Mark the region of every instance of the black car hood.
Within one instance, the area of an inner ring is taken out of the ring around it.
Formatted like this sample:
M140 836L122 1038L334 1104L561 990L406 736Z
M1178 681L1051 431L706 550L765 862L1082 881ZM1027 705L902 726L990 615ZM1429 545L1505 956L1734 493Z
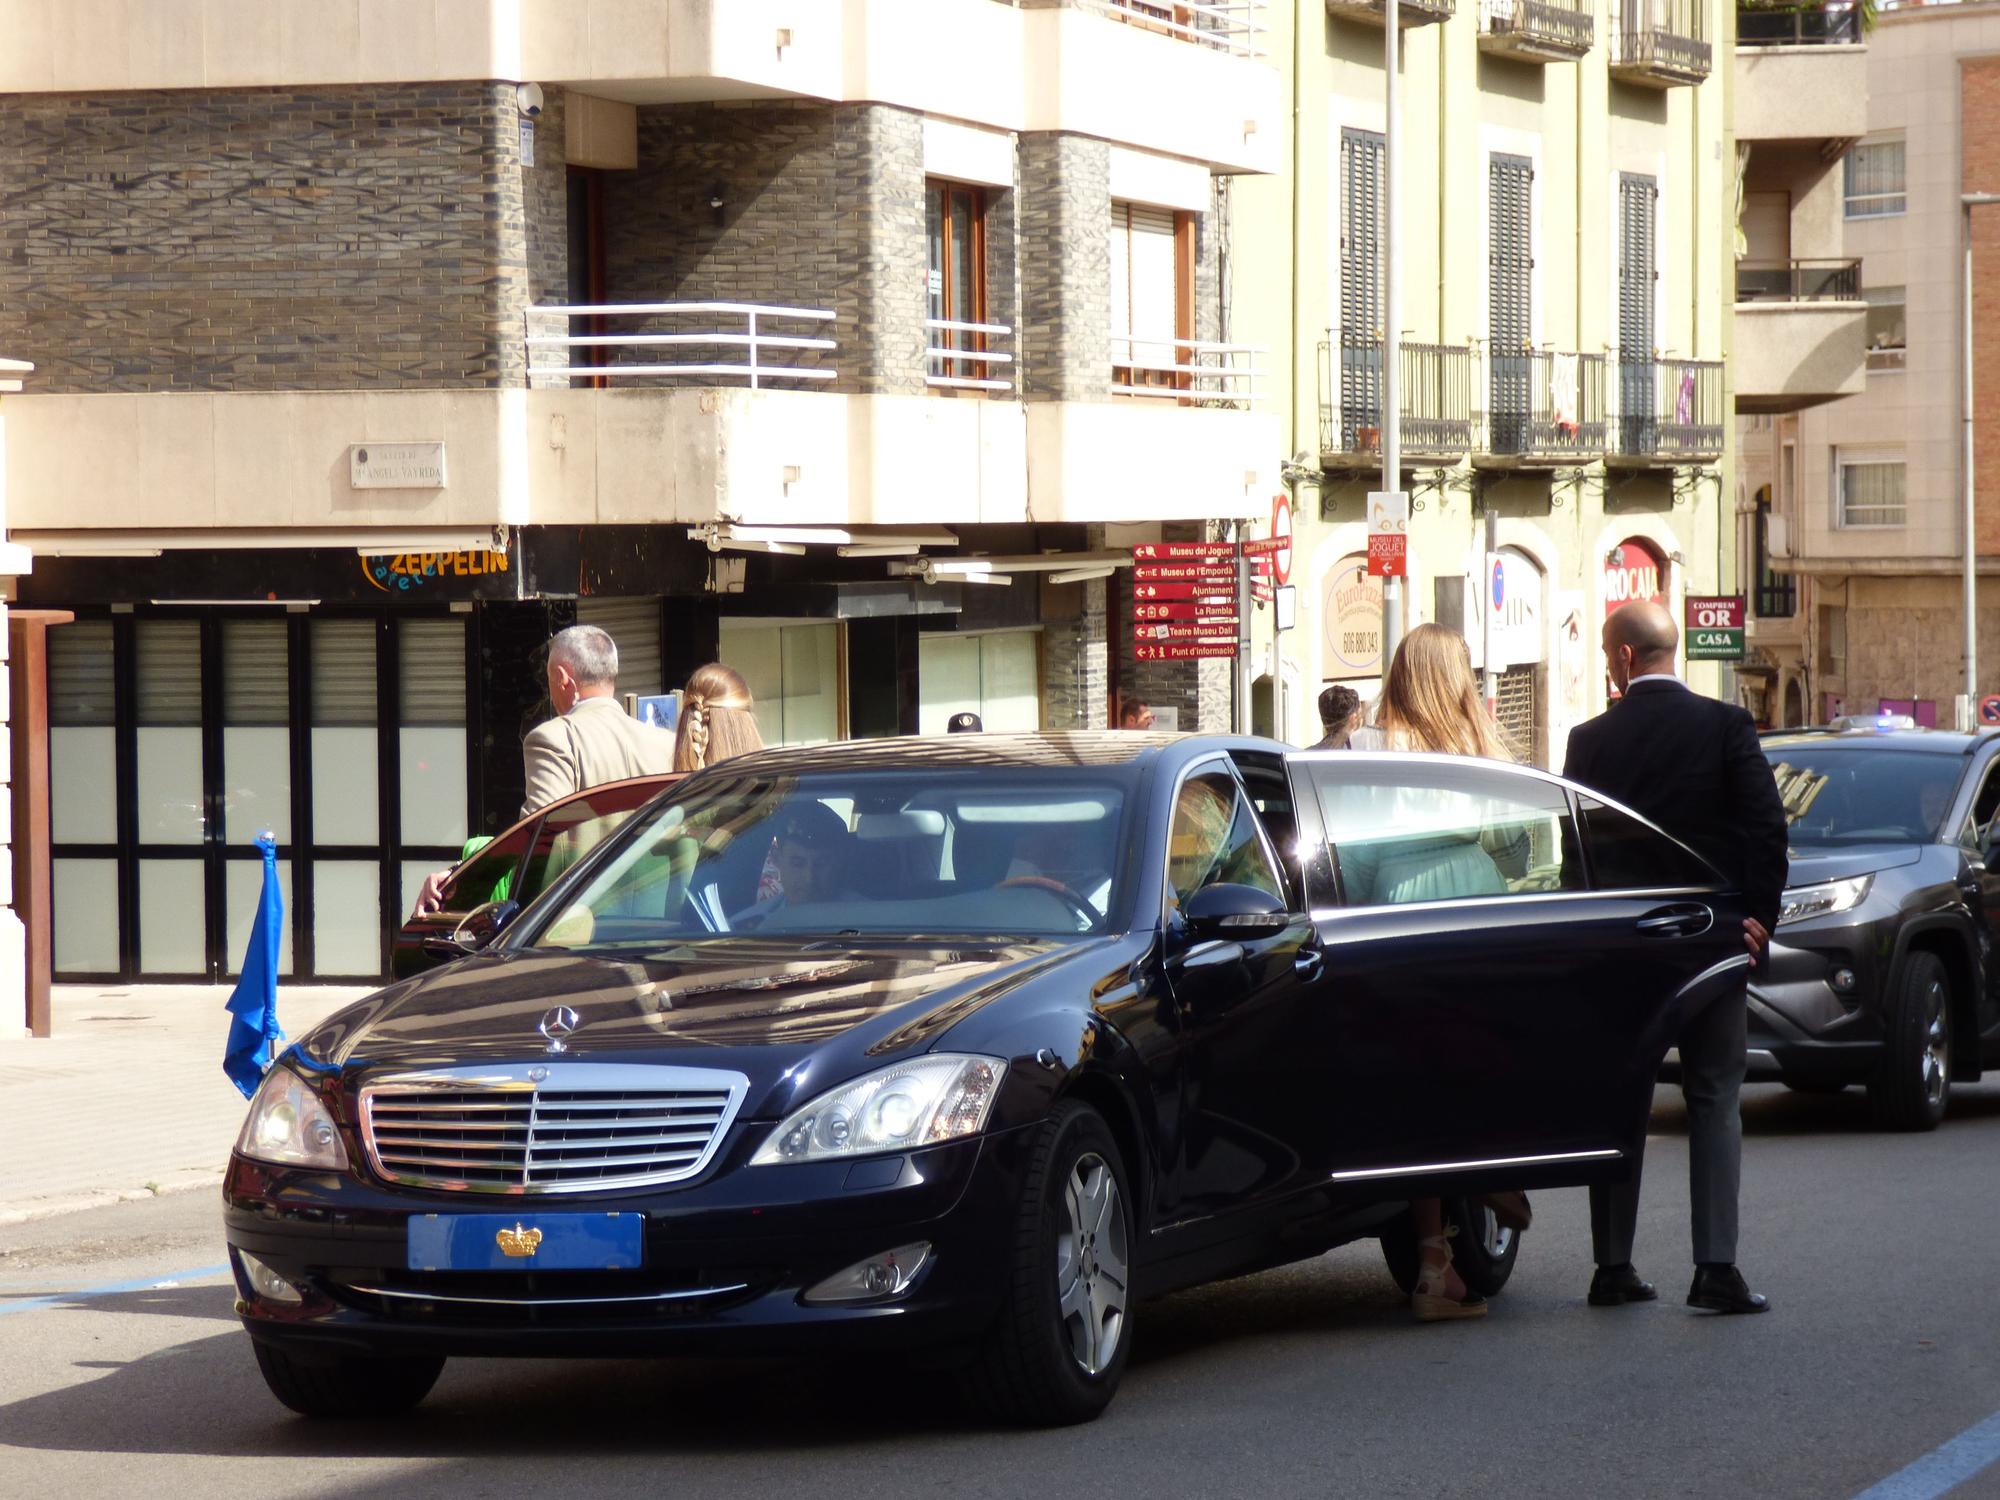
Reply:
M1789 851L1789 886L1802 886L1901 867L1916 863L1921 858L1924 845L1913 843L1872 843L1852 845L1793 845Z
M333 1016L299 1045L307 1065L358 1075L465 1065L544 1061L552 1055L538 1026L554 1007L568 1007L579 1021L561 1056L567 1061L653 1062L735 1069L751 1078L747 1117L783 1107L805 1082L821 1087L882 1060L930 1045L945 1029L1055 965L1105 945L1101 939L815 948L804 942L736 938L596 955L535 952L481 956L457 962L391 987Z

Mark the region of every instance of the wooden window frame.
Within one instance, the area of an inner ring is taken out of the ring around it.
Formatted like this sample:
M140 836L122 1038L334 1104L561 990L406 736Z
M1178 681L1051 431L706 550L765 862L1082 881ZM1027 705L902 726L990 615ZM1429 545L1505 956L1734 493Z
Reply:
M1192 340L1194 331L1197 214L1182 210L1171 210L1174 224L1175 339ZM1191 392L1193 388L1193 369L1178 373L1134 369L1129 365L1113 363L1111 385L1155 387L1162 392ZM1133 206L1152 207L1127 200L1113 200L1111 207L1115 226L1119 210L1126 210L1125 230L1129 256L1129 211ZM1192 367L1195 351L1182 345L1176 348L1176 363ZM1150 394L1129 397L1135 400L1159 399ZM1178 404L1192 404L1190 396L1183 394ZM1128 294L1131 283L1128 258Z
M925 178L926 235L928 255L928 218L933 193L943 195L940 214L943 318L949 322L987 323L989 283L987 209L987 188L940 177ZM965 194L970 209L972 283L969 308L958 308L951 278L955 260L952 210L954 195ZM983 333L953 333L927 330L926 346L952 348L964 352L987 352L989 336ZM936 369L927 352L926 374L986 378L991 365L980 361L938 361ZM993 393L945 386L929 386L933 395L979 396ZM929 295L927 263L926 304L928 318ZM927 336L935 331L938 343Z

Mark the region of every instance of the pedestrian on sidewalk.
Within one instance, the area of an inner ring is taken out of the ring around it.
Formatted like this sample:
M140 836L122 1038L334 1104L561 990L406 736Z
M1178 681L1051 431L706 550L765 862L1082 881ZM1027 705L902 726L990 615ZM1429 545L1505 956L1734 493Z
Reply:
M1484 708L1465 637L1445 626L1426 622L1406 634L1393 656L1370 725L1357 726L1345 738L1349 749L1424 752L1513 759ZM1525 870L1528 839L1517 829L1507 837L1447 833L1433 839L1397 840L1389 858L1374 857L1364 843L1343 849L1341 875L1351 901L1390 904L1501 894L1507 890L1503 872ZM1409 1207L1418 1243L1419 1273L1412 1295L1412 1310L1421 1322L1484 1316L1488 1304L1469 1290L1454 1266L1440 1199L1415 1199ZM1423 826L1437 821L1436 797L1426 792L1424 807L1384 807L1375 814L1383 826ZM1467 815L1476 824L1480 812L1474 807Z
M546 667L547 695L556 715L528 732L523 745L525 797L519 816L524 819L551 803L594 786L638 776L661 774L673 769L676 738L660 728L638 722L625 712L617 697L618 654L613 637L595 625L573 625L557 633L548 644ZM440 909L444 888L456 866L427 875L419 891L412 915L425 916ZM487 841L469 841L460 863Z
M1119 729L1131 731L1151 731L1155 725L1155 715L1151 706L1144 700L1135 698L1124 700L1120 716Z
M1640 812L1711 861L1735 883L1747 902L1743 941L1754 966L1764 961L1788 869L1786 816L1748 712L1694 693L1674 673L1680 634L1671 614L1657 603L1636 600L1616 610L1603 624L1602 645L1612 683L1623 696L1608 711L1572 730L1563 774ZM1746 1064L1747 1001L1743 981L1683 1023L1677 1040L1688 1116L1691 1211L1695 1272L1687 1304L1723 1313L1761 1313L1769 1302L1749 1289L1736 1265L1741 1146L1740 1091ZM1589 1189L1595 1271L1587 1299L1599 1307L1656 1299L1656 1289L1639 1277L1631 1261L1643 1162L1634 1161L1630 1182Z
M1323 738L1310 748L1316 750L1347 748L1351 733L1362 721L1360 696L1351 688L1337 684L1324 689L1318 698L1318 707L1323 729Z

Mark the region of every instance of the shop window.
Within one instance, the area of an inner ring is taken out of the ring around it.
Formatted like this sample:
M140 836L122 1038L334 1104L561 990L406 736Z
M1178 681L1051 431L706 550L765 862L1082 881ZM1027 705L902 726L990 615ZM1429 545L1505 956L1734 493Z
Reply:
M927 373L933 386L953 387L948 383L984 379L990 374L985 359L973 357L986 351L986 335L974 326L987 322L986 197L980 189L931 179L926 185L927 279L927 317L930 323Z
M922 638L919 645L919 732L926 734L944 733L951 715L967 711L979 714L986 732L1034 732L1041 728L1039 668L1040 638L1036 631L1011 631L976 635L933 635Z
M1865 330L1866 346L1866 370L1871 373L1904 370L1906 354L1906 288L1901 286L1863 288L1863 299L1867 306Z
M1111 205L1110 306L1114 394L1154 395L1188 388L1190 381L1183 367L1190 363L1193 301L1194 215L1116 201Z
M116 796L116 747L112 625L108 620L78 621L48 631L47 683L50 731L51 820L53 841L58 844L113 843L117 841Z
M224 958L225 972L232 977L240 974L261 898L263 883L262 859L234 859L227 862L225 883L226 923ZM280 934L278 974L285 977L293 973L293 930L292 861L281 858L276 862L285 915Z
M281 846L291 843L290 725L288 623L282 619L227 620L222 623L222 669L224 788L224 838L233 845L251 845L262 831L272 832Z
M55 858L52 862L53 968L59 975L114 974L120 971L117 860L109 858Z
M838 626L832 622L787 623L723 619L719 631L721 659L743 676L753 698L760 735L767 745L813 744L838 739L841 734L841 679Z
M321 976L372 976L381 972L383 931L380 886L380 867L377 862L316 860L313 866L313 932L315 973Z
M190 901L199 902L199 865L184 859L142 859L138 860L138 961L141 972L156 976L207 976L206 928L198 918L199 904L190 909Z
M430 845L457 851L467 836L466 629L460 618L400 620L396 627L401 728L398 732L401 816L400 839L403 845Z
M661 607L657 598L589 598L577 600L577 623L599 627L612 637L618 653L618 691L620 695L655 696L667 690L663 677Z
M1903 214L1906 209L1906 160L1905 141L1900 135L1863 141L1851 148L1844 159L1844 185L1845 215L1849 219Z
M203 703L199 621L177 620L139 620L135 625L137 835L143 844L196 845L203 843L206 825L201 730Z
M369 847L380 841L379 782L377 740L379 677L377 662L378 622L368 619L311 621L309 638L313 840L318 845Z
M1836 526L1843 528L1902 527L1906 520L1905 467L1903 460L1840 453L1836 456Z

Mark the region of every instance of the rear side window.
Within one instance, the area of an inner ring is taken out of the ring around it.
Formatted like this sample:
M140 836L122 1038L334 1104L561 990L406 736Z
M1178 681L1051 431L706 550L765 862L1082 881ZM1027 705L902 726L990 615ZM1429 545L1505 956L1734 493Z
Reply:
M1720 886L1726 882L1711 865L1678 843L1629 815L1586 796L1578 797L1596 889L1605 890Z
M442 892L442 908L450 912L466 913L490 901L512 898L521 899L513 889L514 878L527 842L538 825L530 822L512 834L488 843L462 864Z
M1446 757L1385 760L1344 759L1313 764L1311 771L1340 875L1344 905L1395 905L1428 901L1523 896L1583 888L1564 793L1557 783Z
M1285 901L1285 890L1260 837L1256 815L1231 775L1217 771L1188 777L1177 792L1169 839L1168 881L1170 902L1178 910L1195 892L1213 883L1247 884Z

